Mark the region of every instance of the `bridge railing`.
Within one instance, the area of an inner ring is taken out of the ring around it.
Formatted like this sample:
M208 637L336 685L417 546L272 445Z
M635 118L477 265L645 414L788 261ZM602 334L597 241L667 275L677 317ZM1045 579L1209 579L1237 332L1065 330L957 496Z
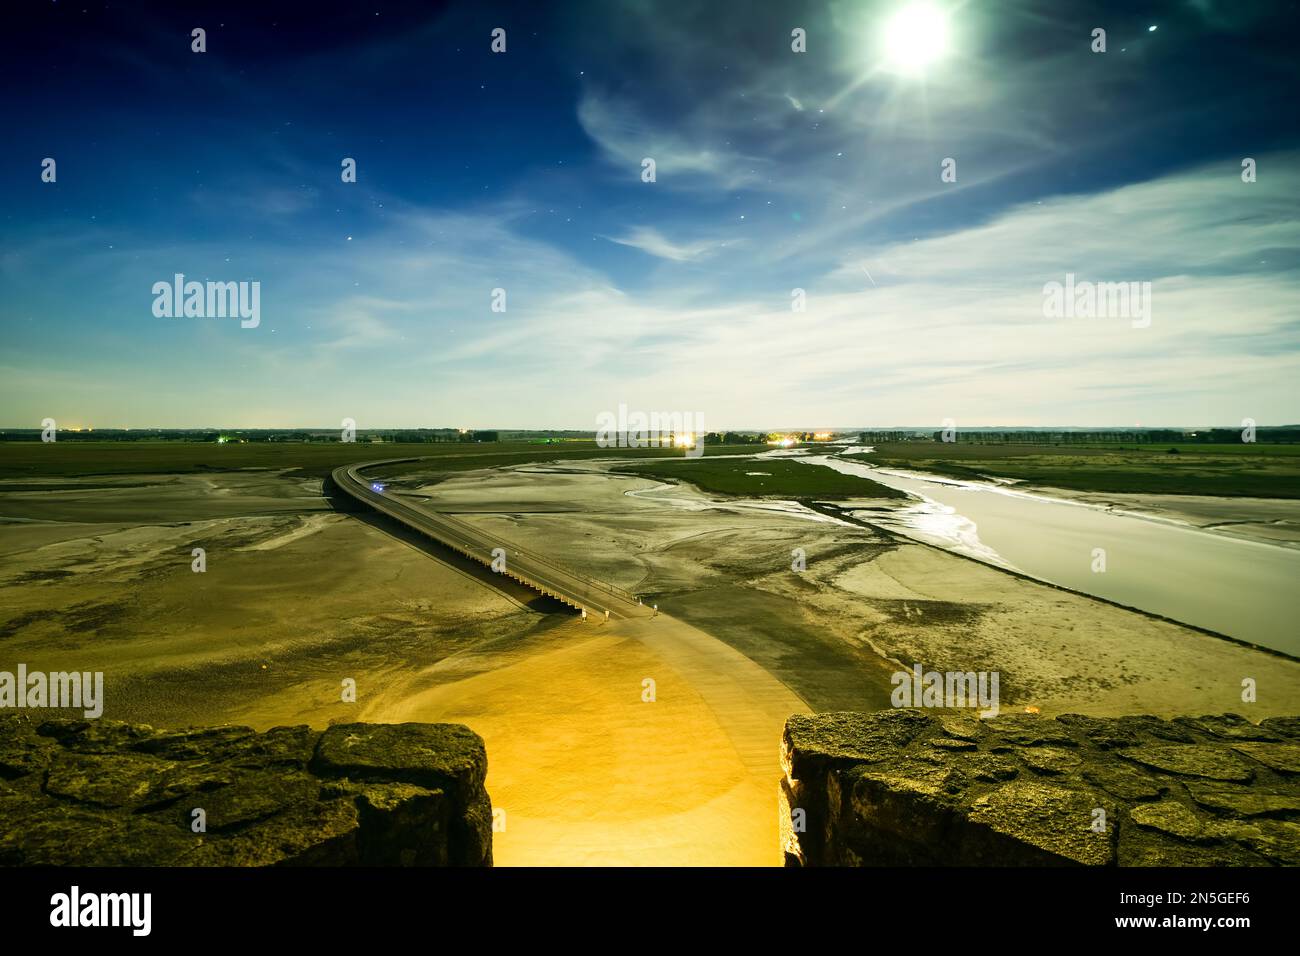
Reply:
M635 602L637 597L629 591L616 585L590 577L514 542L500 538L500 546L516 552L544 566L576 579L592 587L606 591L616 596ZM467 534L481 534L485 533L458 518L444 513L435 513L438 519L463 528Z
M357 474L360 469L414 459L397 459L351 466L336 470L344 473L349 482L336 482L355 497L370 504L378 510L406 523L425 533L431 532L420 523L435 525L443 534L431 536L491 567L493 555L478 553L484 549L478 539L484 535L483 531L455 517L442 513L421 511L401 501L373 491L368 480ZM521 572L536 580L534 586L569 595L595 606L594 597L616 597L631 603L637 602L636 596L625 589L581 574L529 549L506 540L499 540L499 546L515 552L542 569L565 576L583 585L582 594L576 594L570 582L559 584L531 567Z

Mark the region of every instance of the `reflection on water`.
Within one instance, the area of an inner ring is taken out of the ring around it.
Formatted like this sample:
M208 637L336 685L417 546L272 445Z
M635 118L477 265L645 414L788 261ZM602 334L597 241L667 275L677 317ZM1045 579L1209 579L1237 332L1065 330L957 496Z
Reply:
M870 521L874 524L989 563L1018 570L1000 555L980 541L975 523L952 507L930 499L924 499L906 507L888 512L872 512L850 511L851 516Z
M861 475L917 496L920 502L883 518L879 512L860 513L861 517L926 542L1024 572L1037 578L1295 655L1300 654L1300 550L1218 535L1171 521L1114 513L1090 504L1047 497L992 483L964 482L880 469L818 456L803 458L844 473ZM1095 549L1104 550L1106 571L1094 573Z

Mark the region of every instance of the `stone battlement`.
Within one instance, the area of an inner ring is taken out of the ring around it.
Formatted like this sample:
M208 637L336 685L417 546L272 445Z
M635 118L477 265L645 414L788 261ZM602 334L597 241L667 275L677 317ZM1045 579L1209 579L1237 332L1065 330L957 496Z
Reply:
M984 721L953 713L901 709L874 713L829 713L791 716L783 732L782 839L788 865L1223 865L1300 865L1300 717L1271 718L1257 725L1235 715L1164 720L1148 716L1108 718L1066 715L1053 719L1012 713Z
M305 726L275 728L264 733L234 726L170 731L113 721L49 720L34 722L25 716L3 715L0 724L0 865L116 865L173 866L362 865L469 866L492 865L492 810L485 788L486 756L483 740L467 728L456 724L340 724L321 732Z

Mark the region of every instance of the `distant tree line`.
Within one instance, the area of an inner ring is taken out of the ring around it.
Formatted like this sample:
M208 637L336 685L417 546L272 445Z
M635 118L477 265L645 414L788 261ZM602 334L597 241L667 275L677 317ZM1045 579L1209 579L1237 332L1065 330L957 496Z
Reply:
M312 442L330 443L342 441L341 430L295 429L247 429L221 430L199 429L116 429L75 430L61 428L56 431L56 441L127 442L150 441L172 441L226 443ZM357 430L355 439L359 442L379 441L399 443L453 442L494 442L499 440L499 432L494 430L416 429L372 430ZM0 442L39 442L42 438L42 429L0 429Z
M864 444L868 444L922 440L928 440L929 436L923 433L911 430L887 430L885 431L865 431L860 433L859 441Z
M483 442L499 442L499 431L486 431L435 429L419 429L417 430L403 430L390 433L376 433L384 435L385 439L397 443Z
M955 430L954 437L957 442L989 444L1051 444L1055 445L1084 444L1169 444L1173 443L1238 444L1243 443L1243 429L1223 428L1198 430L1160 429L1087 431L1083 430L1009 430L989 431ZM1300 428L1276 427L1256 427L1253 439L1258 442L1281 443L1294 443L1300 441ZM943 431L935 431L930 434L931 441L943 441ZM871 441L907 440L875 438ZM863 440L867 441L866 435L887 433L863 433Z
M722 433L710 432L704 436L704 445L742 445L761 444L766 440L764 435L753 433L744 433L727 431Z

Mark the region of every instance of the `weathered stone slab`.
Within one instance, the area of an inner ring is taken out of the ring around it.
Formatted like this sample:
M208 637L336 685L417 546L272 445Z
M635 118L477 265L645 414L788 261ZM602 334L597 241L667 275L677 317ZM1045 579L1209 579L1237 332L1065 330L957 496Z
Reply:
M128 753L84 753L74 752L52 762L47 772L44 787L46 794L92 807L134 809L157 800L163 790L165 773L173 767L170 763L146 756Z
M1215 838L1208 834L1205 823L1186 807L1173 800L1166 800L1155 803L1138 805L1130 813L1130 819L1138 826L1161 831L1184 840L1193 841L1215 842Z
M1242 743L1234 746L1235 750L1248 756L1277 771L1289 774L1300 774L1300 745L1290 744L1250 743Z
M327 729L317 742L311 766L320 775L386 782L409 782L428 787L454 789L468 794L483 784L486 773L486 756L482 739L462 725L405 723L401 724L338 724Z
M1264 728L1232 714L1166 721L1150 716L1103 718L1068 715L1055 720L1027 714L1008 714L982 721L948 713L897 710L868 714L801 715L788 721L783 741L782 838L787 865L1039 865L1204 866L1293 865L1300 851L1300 779L1295 774L1294 725L1277 718Z
M1023 762L1036 771L1045 774L1064 774L1080 766L1082 759L1078 754L1067 749L1043 746L1025 750L1019 755Z
M1253 723L1238 715L1227 714L1218 716L1186 717L1175 718L1175 722L1194 730L1225 739L1253 741L1275 741L1279 739L1279 735L1264 727Z
M1102 865L1112 862L1113 854L1112 842L1107 832L1094 832L1089 826L1096 801L1081 791L1025 780L1017 780L977 798L970 808L969 819L1020 842L1045 850L1054 857L1086 865Z
M928 719L916 710L896 710L872 714L841 712L791 716L786 724L784 733L785 751L792 761L805 762L810 760L822 763L837 761L856 763L887 759L892 748L906 746L928 726Z
M1168 791L1168 786L1152 776L1129 767L1103 761L1083 767L1081 775L1083 780L1113 796L1126 800L1155 800Z
M1171 746L1151 746L1131 748L1119 752L1121 756L1154 769L1182 776L1201 777L1218 780L1242 782L1249 781L1253 775L1250 766L1228 750L1208 745L1175 745Z
M1260 726L1284 738L1291 739L1300 739L1300 717L1275 717L1266 719L1260 722Z
M285 865L491 865L491 804L484 787L486 756L482 739L461 725L339 725L322 733L306 727L281 727L262 734L241 726L168 731L110 721L49 720L35 725L26 716L0 715L0 865L112 866L117 865L254 866Z
M1266 789L1262 787L1241 788L1189 782L1187 787L1194 801L1201 806L1223 815L1244 817L1267 816L1300 816L1300 793Z

